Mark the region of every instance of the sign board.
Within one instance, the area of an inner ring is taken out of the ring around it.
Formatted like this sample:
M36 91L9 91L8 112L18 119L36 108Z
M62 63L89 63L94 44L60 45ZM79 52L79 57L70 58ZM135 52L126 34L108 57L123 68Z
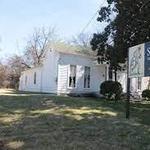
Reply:
M143 77L150 76L150 42L142 44L129 48L129 67L128 65L129 73L129 78Z
M144 76L147 77L145 76L150 76L150 42L146 43L145 44L145 63L144 61L145 65L145 72Z

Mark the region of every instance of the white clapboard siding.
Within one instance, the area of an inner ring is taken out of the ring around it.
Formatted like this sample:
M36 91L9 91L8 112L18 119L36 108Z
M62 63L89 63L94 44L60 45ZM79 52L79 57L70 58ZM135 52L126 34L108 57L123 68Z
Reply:
M58 89L58 93L66 93L67 92L66 89L67 91L68 81L68 65L58 65L58 85L57 83L58 86L57 91Z
M107 75L105 74L106 70L105 72L106 65L96 65L93 63L93 59L90 58L92 57L87 57L79 55L59 53L54 50L47 51L47 52L42 66L34 68L31 69L23 72L20 78L20 82L19 89L23 91L47 92L50 93L77 93L98 92L99 92L100 84L104 81L105 81ZM68 73L70 66L71 65L76 65L76 86L77 87L73 88L68 87ZM90 88L84 88L84 72L85 66L89 66L91 71L90 76L91 74L90 81ZM35 71L37 74L37 82L35 85L33 81L34 73ZM28 76L28 81L27 85L25 85L25 76Z

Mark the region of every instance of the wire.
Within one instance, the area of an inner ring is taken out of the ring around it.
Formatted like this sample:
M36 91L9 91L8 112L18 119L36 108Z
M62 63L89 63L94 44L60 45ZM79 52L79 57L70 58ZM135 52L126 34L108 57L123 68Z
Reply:
M91 23L96 16L98 12L97 10L96 12L89 21L82 30L81 33L85 33L84 32L86 29Z
M96 16L99 11L100 10L97 10L88 22L81 31L81 33L84 33L87 28L91 23ZM105 0L101 3L100 8L102 7L106 0Z
M150 0L147 1L147 2L143 4L139 10L141 11L143 8L144 7L149 3L150 3Z

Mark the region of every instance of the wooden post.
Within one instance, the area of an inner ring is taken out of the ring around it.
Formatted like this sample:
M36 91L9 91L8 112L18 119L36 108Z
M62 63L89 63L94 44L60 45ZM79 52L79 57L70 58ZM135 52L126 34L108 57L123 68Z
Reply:
M130 78L127 77L127 94L126 107L126 118L129 119L130 117Z
M128 49L128 53L127 66L127 94L126 107L126 118L129 119L130 117L130 84L129 71L129 51Z

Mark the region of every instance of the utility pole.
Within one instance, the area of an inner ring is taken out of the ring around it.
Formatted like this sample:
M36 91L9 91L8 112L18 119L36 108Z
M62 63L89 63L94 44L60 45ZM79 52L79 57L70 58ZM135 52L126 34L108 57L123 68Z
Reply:
M126 118L129 119L130 117L130 79L127 75L127 94L126 107Z
M129 50L128 48L128 52L127 65L127 94L126 107L126 118L129 119L130 117L130 84L129 71Z

